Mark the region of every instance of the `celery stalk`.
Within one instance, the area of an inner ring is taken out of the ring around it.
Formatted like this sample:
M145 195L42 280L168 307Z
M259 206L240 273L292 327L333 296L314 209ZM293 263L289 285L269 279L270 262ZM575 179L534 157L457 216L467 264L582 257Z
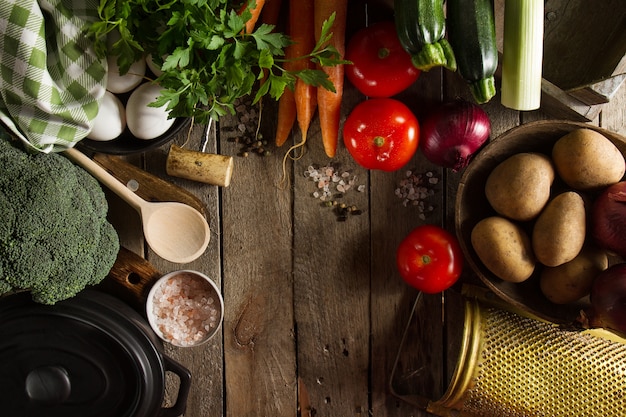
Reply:
M502 73L501 102L504 106L517 110L534 110L540 108L543 54L544 0L506 0L504 14L503 50L502 57Z

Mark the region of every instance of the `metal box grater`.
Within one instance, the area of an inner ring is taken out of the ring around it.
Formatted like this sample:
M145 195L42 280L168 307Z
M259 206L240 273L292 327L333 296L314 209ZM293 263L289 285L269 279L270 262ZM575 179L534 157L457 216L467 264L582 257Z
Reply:
M541 320L502 308L500 303L493 304L470 296L462 296L459 323L462 328L448 335L448 344L459 352L448 351L449 356L457 359L447 378L442 379L445 388L442 395L433 398L434 392L425 393L408 387L418 385L423 364L419 360L403 358L403 351L416 351L410 346L420 341L405 337L392 373L392 390L396 395L438 416L495 416L499 417L536 416L597 416L601 417L626 416L626 341L608 332L569 330ZM424 314L420 298L425 295L420 294L413 315ZM412 320L408 326L417 324Z

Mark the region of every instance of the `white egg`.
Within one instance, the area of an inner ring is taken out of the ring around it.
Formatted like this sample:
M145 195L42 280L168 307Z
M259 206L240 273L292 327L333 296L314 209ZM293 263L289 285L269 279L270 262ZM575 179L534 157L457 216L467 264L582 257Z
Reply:
M169 114L165 106L156 108L147 106L155 101L160 96L161 88L159 85L149 82L141 85L131 93L126 105L126 113L127 125L130 131L136 138L143 139L153 139L165 133L173 125L175 118L168 119Z
M93 123L93 128L86 138L96 141L108 141L117 138L124 130L126 126L126 118L124 106L117 96L107 91L100 102L98 113Z
M113 93L117 94L129 92L138 86L144 79L146 71L146 63L144 59L139 60L133 63L126 74L121 75L117 62L117 56L109 56L107 59L108 66L107 77L107 90Z
M163 72L159 66L154 61L151 54L148 54L145 59L147 66L154 75L158 77L163 74Z

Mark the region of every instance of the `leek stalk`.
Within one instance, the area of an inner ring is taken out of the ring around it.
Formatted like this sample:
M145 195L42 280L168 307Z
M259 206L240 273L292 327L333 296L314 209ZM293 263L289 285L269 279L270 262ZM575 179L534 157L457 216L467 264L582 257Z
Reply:
M508 108L525 111L539 109L541 98L542 67L543 59L544 0L505 0L502 63L501 103Z

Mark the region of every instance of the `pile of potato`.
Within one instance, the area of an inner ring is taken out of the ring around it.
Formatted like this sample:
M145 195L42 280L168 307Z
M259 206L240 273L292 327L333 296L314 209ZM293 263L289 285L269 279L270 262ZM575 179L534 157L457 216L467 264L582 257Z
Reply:
M506 281L518 283L526 280L538 270L541 290L548 299L558 305L573 302L588 294L594 277L608 267L608 254L593 244L587 237L587 218L592 198L600 190L621 180L626 170L626 162L619 150L610 140L600 133L590 129L578 128L557 140L552 149L551 155L529 152L514 154L495 167L488 177L485 186L485 193L488 201L497 214L483 219L474 226L471 235L471 243L481 261L496 276Z

